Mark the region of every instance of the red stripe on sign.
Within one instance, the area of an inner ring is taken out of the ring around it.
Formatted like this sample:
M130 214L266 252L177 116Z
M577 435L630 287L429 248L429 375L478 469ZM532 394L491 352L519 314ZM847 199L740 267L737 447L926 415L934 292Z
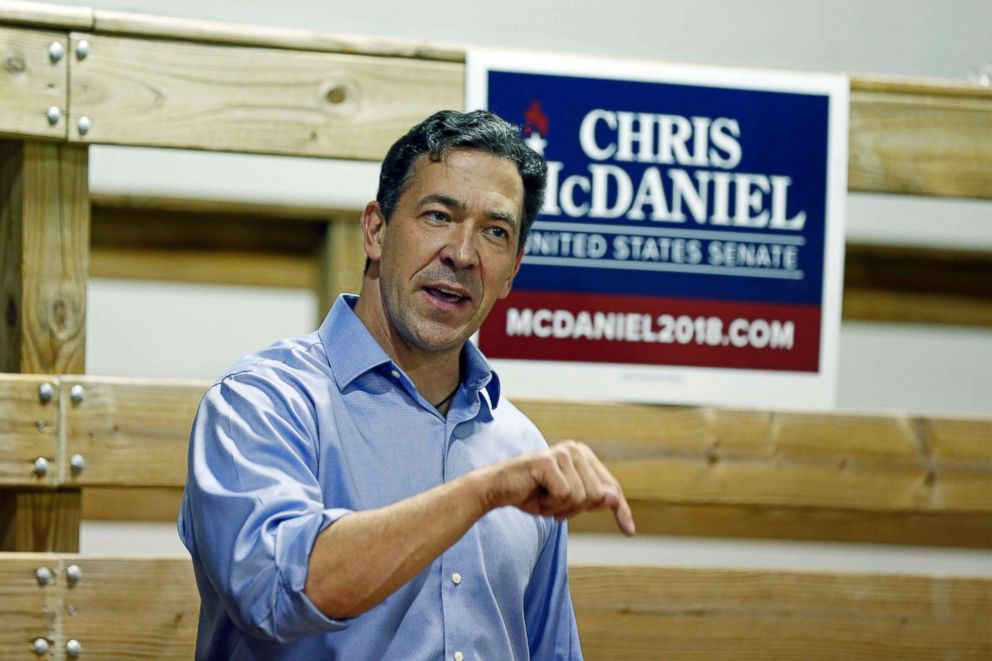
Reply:
M518 291L497 303L480 330L479 346L491 358L772 370L816 373L819 368L820 329L820 306L772 304L709 300L576 294L563 294L556 292Z

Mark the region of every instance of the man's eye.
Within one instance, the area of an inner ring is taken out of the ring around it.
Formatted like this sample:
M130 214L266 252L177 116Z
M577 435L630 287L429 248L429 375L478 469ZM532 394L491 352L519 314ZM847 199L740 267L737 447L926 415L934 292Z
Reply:
M489 228L489 233L493 236L497 238L504 238L508 236L508 232L505 228L496 226Z
M425 217L430 219L442 222L449 220L449 216L446 212L438 210L433 210L425 212Z

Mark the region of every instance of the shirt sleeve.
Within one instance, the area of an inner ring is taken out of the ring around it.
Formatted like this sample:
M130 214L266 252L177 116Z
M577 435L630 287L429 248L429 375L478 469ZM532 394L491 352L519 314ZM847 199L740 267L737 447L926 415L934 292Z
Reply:
M525 619L531 658L576 661L581 661L582 657L575 617L569 589L567 569L567 524L548 519L553 527L541 553L525 593Z
M317 477L317 441L311 401L298 390L251 372L228 376L209 390L202 400L191 433L187 484L180 521L180 535L234 623L250 634L286 642L311 634L343 629L349 621L328 619L304 594L310 552L318 533L351 510L325 507Z

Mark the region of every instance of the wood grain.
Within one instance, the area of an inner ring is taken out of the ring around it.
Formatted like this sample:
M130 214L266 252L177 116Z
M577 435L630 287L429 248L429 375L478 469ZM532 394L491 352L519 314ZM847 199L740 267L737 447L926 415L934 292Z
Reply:
M58 41L67 52L68 40L64 33L0 27L0 111L0 135L54 139L65 139L67 132L67 57L63 57L57 62L52 63L48 51L50 44ZM53 125L46 118L47 109L52 106L58 107L63 117Z
M70 488L42 489L21 488L0 490L0 551L51 551L78 552L81 503L81 493L79 489Z
M247 252L221 252L201 250L147 249L126 250L102 247L93 249L90 256L90 275L94 277L196 283L204 283L311 289L317 277L316 258Z
M99 33L187 40L199 42L246 45L305 51L316 51L463 62L465 58L465 47L416 40L321 33L307 30L158 16L126 12L97 9L94 16L94 30Z
M61 29L88 29L92 27L94 18L92 9L85 7L75 7L63 5L19 0L1 0L0 5L0 23L4 23L37 26L46 26Z
M0 194L3 204L0 208L0 245L5 321L0 328L0 369L7 372L75 373L84 372L85 340L86 279L88 274L89 214L87 167L88 155L86 146L0 141Z
M372 160L380 160L390 144L413 125L435 110L463 105L463 66L448 63L155 40L147 40L74 33L71 40L90 39L93 53L81 62L73 62L71 89L73 116L90 116L93 128L83 137L71 126L69 140L101 143L145 145Z
M316 291L318 303L316 324L319 324L340 294L345 293L358 293L361 288L364 272L365 255L359 212L349 218L339 218L328 224L318 257L318 269L316 279Z
M100 659L193 659L199 608L199 600L191 564L188 559L164 558L105 558L82 556L65 556L63 562L77 564L82 571L82 578L77 584L65 586L64 593L67 615L63 619L63 637L80 640L86 657ZM68 615L69 607L74 607L74 614Z
M584 653L587 659L640 659L766 661L803 659L808 661L833 660L988 659L992 649L992 583L989 579L867 574L587 566L570 568L571 589Z
M927 512L884 512L823 507L807 507L705 504L673 504L658 500L632 499L630 503L639 534L752 539L774 539L991 549L992 545L992 518L987 513ZM576 532L616 533L616 526L612 513L594 512L570 520L569 529ZM163 503L156 511L162 521L174 521L182 492L177 489L171 500L171 516ZM121 512L121 506L107 497L103 512ZM137 520L141 520L136 504L129 504ZM84 518L88 518L86 505L84 496Z
M918 82L851 79L848 190L855 191L992 199L992 90Z
M65 484L73 486L104 485L129 486L179 486L185 483L188 436L199 401L208 386L202 382L171 382L89 377L72 377L65 380L64 389L67 393L73 385L80 384L85 390L85 399L77 404L65 402L66 438L66 456L82 454L86 462L85 469L77 473L69 470Z
M60 631L63 616L62 591L62 575L59 557L51 554L18 553L14 554L4 554L0 567L0 649L4 658L29 659L37 658L33 651L33 641L40 637L46 639L54 650L61 649ZM46 585L40 585L34 573L41 567L48 567L52 572L53 580Z
M39 387L44 383L49 383L55 391L59 388L57 380L36 375L4 375L0 382L0 486L18 486L35 487L56 485L59 477L59 438L58 433L60 421L57 393L49 403L43 403L39 396ZM45 458L51 466L46 476L39 476L34 473L34 462L38 457Z
M584 653L587 659L719 659L775 661L788 659L876 661L950 658L964 660L987 659L992 648L992 582L988 578L833 572L804 572L756 570L583 566L570 566L570 587ZM41 631L58 640L79 639L87 655L103 659L144 658L175 659L191 657L197 621L198 595L188 559L176 558L11 554L0 568L0 593L6 616L0 620L0 640L29 641ZM34 580L34 568L43 565L56 567L59 580L44 590ZM83 578L71 587L61 578L67 564L78 564ZM44 603L55 616L38 617Z
M992 442L981 440L967 445L969 455L961 458L949 440L947 453L936 456L929 447L926 421L910 417L837 414L796 414L697 408L626 405L588 405L528 401L517 404L553 441L571 438L588 443L623 482L627 497L676 504L696 503L766 505L901 512L986 512L992 502ZM986 433L987 422L959 422L978 437Z

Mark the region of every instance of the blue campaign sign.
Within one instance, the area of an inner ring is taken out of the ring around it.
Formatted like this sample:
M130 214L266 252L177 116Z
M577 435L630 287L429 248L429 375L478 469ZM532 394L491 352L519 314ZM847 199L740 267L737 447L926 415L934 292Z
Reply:
M525 258L511 297L499 303L476 337L483 351L543 390L536 395L766 405L768 393L782 393L785 407L818 408L833 405L843 243L843 201L846 190L847 81L842 77L655 65L620 61L485 52L469 54L468 107L484 107L519 125L527 143L549 162L548 188L544 205L525 246Z

